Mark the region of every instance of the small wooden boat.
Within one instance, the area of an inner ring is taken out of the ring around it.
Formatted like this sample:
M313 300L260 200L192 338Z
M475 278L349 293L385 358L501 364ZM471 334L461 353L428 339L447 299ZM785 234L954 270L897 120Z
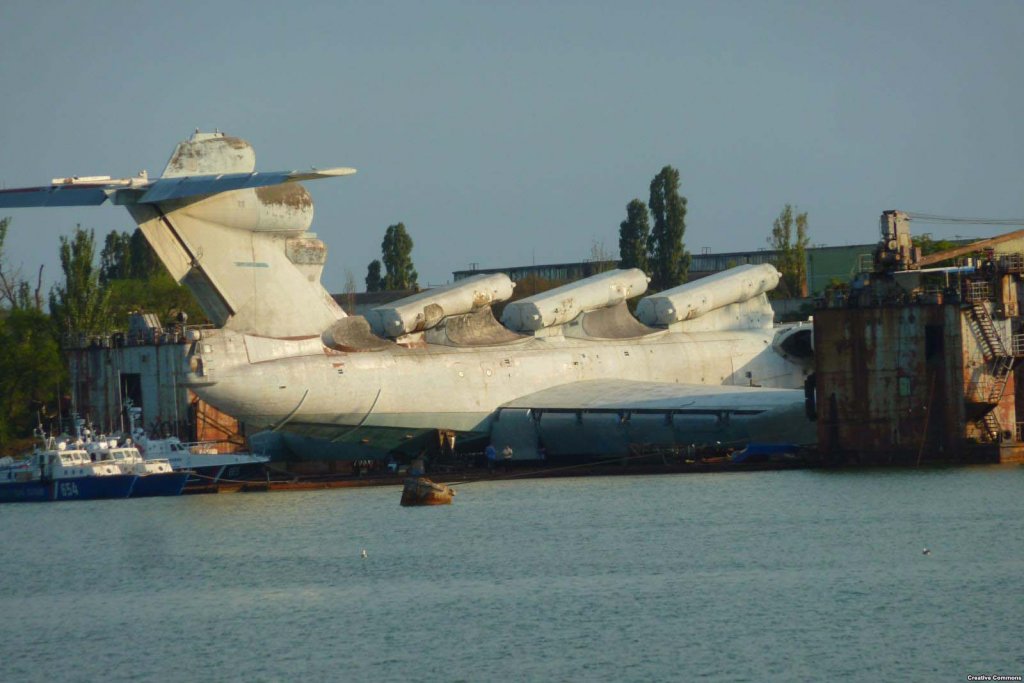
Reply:
M436 483L425 477L415 477L405 479L401 502L402 506L444 505L451 504L452 499L455 495L455 490L444 484Z

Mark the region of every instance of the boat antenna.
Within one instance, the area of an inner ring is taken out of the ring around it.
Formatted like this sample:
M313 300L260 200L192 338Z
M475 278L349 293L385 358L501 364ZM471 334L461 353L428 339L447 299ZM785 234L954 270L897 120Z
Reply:
M61 385L58 380L57 387L57 401L58 423L59 427L63 425L63 418L61 405L62 403L61 389Z
M72 412L71 414L73 422L76 422L79 417L77 411L77 383L73 383L71 390L71 404ZM77 433L77 423L73 427Z
M176 366L172 371L172 402L174 406L175 430L175 436L180 440L179 401L176 378L178 373L178 369Z
M123 396L123 375L118 367L118 387L119 419L119 423L121 434L125 433L124 426L124 418L125 410Z

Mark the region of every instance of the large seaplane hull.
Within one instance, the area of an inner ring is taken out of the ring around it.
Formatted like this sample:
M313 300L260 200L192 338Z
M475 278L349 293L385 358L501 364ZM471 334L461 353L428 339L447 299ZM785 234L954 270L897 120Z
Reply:
M316 442L279 437L296 448L359 458L397 447L420 436L423 430L450 430L468 436L487 435L503 407L529 406L529 396L556 387L598 380L665 383L706 386L705 395L681 394L676 404L666 404L660 412L673 413L681 424L680 411L702 399L707 403L698 409L726 415L739 408L737 394L749 394L759 412L804 405L802 391L769 392L758 387L802 387L802 368L773 351L777 329L689 333L667 333L650 339L593 341L549 338L530 338L523 343L492 348L402 348L381 352L339 352L323 347L318 338L305 341L261 339L222 330L205 333L197 347L195 368L186 381L206 400L249 425L321 440ZM248 348L275 346L278 359L249 362ZM801 415L808 428L797 434L802 443L813 441L813 424ZM723 428L719 436L736 438L742 417L732 431ZM615 392L606 387L603 395L610 399ZM277 440L263 435L264 444Z

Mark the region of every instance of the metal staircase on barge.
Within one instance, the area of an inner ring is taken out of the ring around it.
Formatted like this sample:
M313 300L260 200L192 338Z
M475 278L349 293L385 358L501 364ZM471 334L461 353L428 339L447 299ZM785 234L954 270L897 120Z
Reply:
M995 410L1002 399L1017 355L1018 339L1014 339L1014 354L1009 353L983 301L979 298L971 297L971 308L970 325L979 341L985 360L992 364L992 382L983 403L988 407L978 422L978 427L996 444L1001 440L1002 428Z

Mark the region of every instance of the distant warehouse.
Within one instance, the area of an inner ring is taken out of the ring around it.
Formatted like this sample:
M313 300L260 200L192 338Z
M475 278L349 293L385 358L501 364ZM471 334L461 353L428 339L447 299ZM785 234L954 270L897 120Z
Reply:
M849 282L860 270L861 264L869 261L876 244L857 244L859 245L809 247L806 251L808 295L813 296L822 293L832 281ZM454 281L481 274L505 273L515 282L529 283L532 279L542 280L553 284L578 280L619 266L617 260L593 261L515 266L492 268L475 268L452 272ZM692 255L688 279L695 280L739 265L750 264L777 263L779 251L765 249L753 251L714 253L707 251Z

